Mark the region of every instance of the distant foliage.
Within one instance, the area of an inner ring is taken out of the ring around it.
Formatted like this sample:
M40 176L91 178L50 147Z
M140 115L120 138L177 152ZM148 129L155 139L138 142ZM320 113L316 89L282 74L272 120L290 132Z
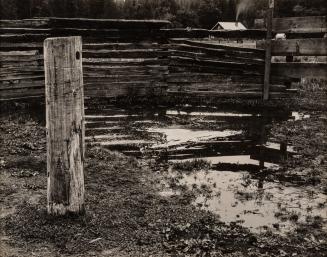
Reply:
M77 17L114 19L118 18L131 19L165 19L170 20L175 27L193 27L212 28L219 21L235 21L237 17L250 28L256 18L263 18L267 7L268 0L0 0L0 19L22 19L26 18L51 16L56 17ZM296 16L323 15L327 14L326 0L276 0L275 16L279 17Z

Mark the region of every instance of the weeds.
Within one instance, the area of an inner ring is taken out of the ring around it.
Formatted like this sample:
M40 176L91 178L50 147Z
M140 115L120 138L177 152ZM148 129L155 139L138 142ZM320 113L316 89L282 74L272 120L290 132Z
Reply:
M209 161L201 159L194 159L194 160L182 162L179 162L173 163L173 168L177 170L184 171L204 170L206 170L210 168L211 167L211 163Z

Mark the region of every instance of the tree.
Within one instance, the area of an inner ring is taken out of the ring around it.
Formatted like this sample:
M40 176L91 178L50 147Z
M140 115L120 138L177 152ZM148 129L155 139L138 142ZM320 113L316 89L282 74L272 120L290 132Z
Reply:
M32 17L45 17L49 16L49 8L48 1L46 0L33 0L32 3Z
M192 10L188 9L180 9L182 10L178 10L175 17L172 21L174 27L192 27L194 28L199 27L199 21L197 13Z
M88 0L88 17L93 18L101 18L103 17L104 9L105 0Z
M32 13L32 0L15 0L16 5L17 9L17 16L19 19L23 19L30 18L33 16Z
M175 1L176 0L162 0L160 1L156 1L155 11L154 14L154 18L159 19L166 19L170 20L171 19L176 15L178 7Z
M199 19L199 25L204 28L209 29L210 29L216 24L219 19L221 19L222 13L220 9L219 10L218 2L214 0L201 0L198 13Z
M0 15L2 19L18 19L31 18L36 16L77 17L100 18L152 19L167 19L173 22L174 26L193 27L212 28L219 20L224 21L235 21L237 12L241 22L251 25L255 18L263 18L267 9L268 0L124 0L24 0L0 0ZM277 0L274 15L278 17L321 15L325 15L327 11L325 3L326 0ZM243 11L241 12L239 7L243 7Z
M18 13L16 2L11 0L0 0L0 18L3 19L17 19L18 17L17 13Z
M116 18L120 18L121 14L118 6L114 0L104 0L104 9L103 18L111 19Z

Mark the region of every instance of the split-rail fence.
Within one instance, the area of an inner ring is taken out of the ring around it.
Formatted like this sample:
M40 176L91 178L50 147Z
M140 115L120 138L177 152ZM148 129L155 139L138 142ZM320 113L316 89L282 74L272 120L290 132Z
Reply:
M44 97L44 78L43 41L49 37L72 36L83 36L83 67L85 97L97 97L116 98L128 96L135 97L141 96L176 97L200 97L262 98L263 92L265 61L265 46L266 30L213 31L202 29L171 29L169 21L155 20L106 20L74 18L37 18L22 20L0 20L0 100L16 99L36 97ZM273 18L273 36L277 33L285 33L287 40L271 40L271 56L286 56L288 62L271 63L269 98L286 98L295 92L290 86L291 82L304 78L327 78L327 68L326 59L322 62L290 62L290 56L327 56L326 15L317 17L285 18ZM246 43L240 44L234 42L250 42L254 42L250 48Z

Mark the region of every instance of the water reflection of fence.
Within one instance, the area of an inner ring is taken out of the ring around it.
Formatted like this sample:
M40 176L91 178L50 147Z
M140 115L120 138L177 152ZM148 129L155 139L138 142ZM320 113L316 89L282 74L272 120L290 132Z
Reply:
M263 167L269 167L277 165L289 156L294 154L293 149L286 145L269 142L267 134L267 124L278 121L292 119L292 114L288 112L264 112L244 113L232 112L228 109L184 106L176 109L167 109L163 107L156 109L144 110L139 109L133 110L114 107L100 107L89 104L86 113L86 139L88 144L101 146L112 150L139 157L146 156L164 161L178 162L187 160L202 159L210 161L214 170L259 170ZM176 126L175 122L185 124Z
M223 45L217 41L246 39L257 40L265 39L266 30L222 31L212 31L201 29L172 29L162 28L169 24L167 21L141 21L70 19L49 18L12 21L0 20L1 41L0 46L0 99L35 97L44 96L43 40L48 37L58 36L79 35L83 37L83 61L85 81L85 95L91 97L156 96L192 97L199 96L257 98L262 97L262 91L265 53L263 49L257 49ZM327 39L323 37L326 32L326 16L322 17L308 17L281 19L274 19L273 26L276 32L284 31L291 40L272 41L272 55L293 56L326 55ZM273 63L270 92L270 97L288 97L291 92L287 87L292 80L301 77L319 77L326 78L326 63ZM265 44L258 42L258 48ZM217 39L209 41L208 37Z
M228 169L243 170L241 169L250 170L258 170L261 168L268 167L280 164L290 156L294 154L294 152L287 149L287 145L283 143L272 146L253 139L251 140L245 140L217 141L213 140L206 142L200 142L192 144L189 144L183 148L183 147L167 149L166 151L157 152L161 160L172 161L181 161L199 159L204 159L209 160L212 164L213 169L220 170L226 169L228 164ZM140 152L134 149L133 154L139 156ZM236 161L232 164L229 157ZM113 148L116 146L110 146Z

